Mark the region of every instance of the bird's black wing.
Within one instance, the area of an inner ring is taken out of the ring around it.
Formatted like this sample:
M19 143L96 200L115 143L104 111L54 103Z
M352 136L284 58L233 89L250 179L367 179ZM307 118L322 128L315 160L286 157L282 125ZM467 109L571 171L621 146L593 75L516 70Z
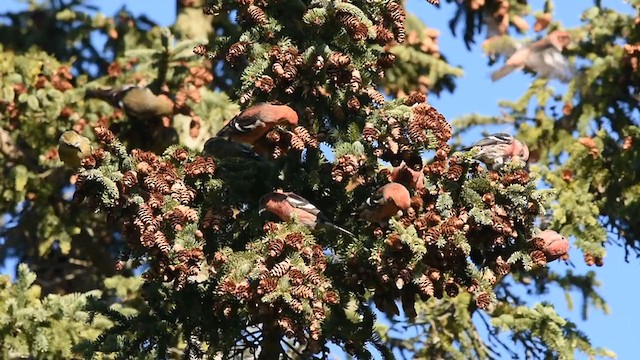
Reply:
M217 136L209 139L204 145L203 153L213 156L219 159L238 157L257 160L261 160L263 159L248 146L244 144L231 141L223 137L217 137Z
M284 194L287 196L286 201L294 207L299 209L304 210L319 217L324 217L324 215L316 206L311 203L306 199L294 193L289 192Z
M91 99L93 98L102 100L107 102L111 105L118 108L122 108L121 101L125 94L131 90L138 87L137 86L128 84L121 87L106 87L90 88L85 91L85 99Z
M463 150L468 151L475 147L480 146L480 147L493 145L504 144L509 144L513 141L513 137L506 133L495 133L480 140L473 145L469 147L464 148Z

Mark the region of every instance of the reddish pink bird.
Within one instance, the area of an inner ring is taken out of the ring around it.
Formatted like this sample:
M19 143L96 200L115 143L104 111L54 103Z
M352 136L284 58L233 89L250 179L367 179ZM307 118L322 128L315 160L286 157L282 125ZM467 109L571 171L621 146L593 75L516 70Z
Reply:
M411 207L411 199L410 194L406 187L398 183L393 182L385 185L380 188L359 207L360 215L361 219L371 222L376 222L383 226L387 226L390 218L397 215L399 211L405 211Z
M570 81L574 72L568 61L562 54L562 52L570 42L571 38L569 32L556 30L550 33L547 37L517 49L507 60L504 66L491 74L491 80L496 81L516 70L528 69L534 72L539 76L543 78L556 78L564 82Z
M218 132L217 136L227 138L232 141L250 144L253 145L273 128L279 125L292 128L298 125L298 114L290 107L286 105L277 105L266 103L260 103L246 109L232 119Z
M326 215L314 205L304 198L294 193L290 192L275 191L265 194L260 200L259 214L263 213L264 211L268 211L279 217L282 221L290 222L295 218L299 222L312 229L314 229L319 226L323 226L336 229L355 239L355 235L347 230L332 223Z
M462 150L468 151L473 149L477 149L474 158L481 161L493 169L496 170L504 164L517 158L526 162L529 158L529 150L526 144L505 133L497 133L486 137L477 142L473 145Z
M533 241L536 241L536 247L544 253L548 261L553 261L569 253L569 241L565 237L553 230L544 230L534 236Z
M424 173L420 170L415 170L407 166L405 162L402 162L401 165L393 168L389 176L389 181L400 183L406 186L411 189L415 190L419 190L424 188L424 179L425 181Z

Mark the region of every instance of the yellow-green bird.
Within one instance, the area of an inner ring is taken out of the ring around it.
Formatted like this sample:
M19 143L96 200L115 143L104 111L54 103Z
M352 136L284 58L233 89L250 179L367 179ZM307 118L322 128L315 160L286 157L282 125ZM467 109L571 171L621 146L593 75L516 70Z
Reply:
M152 118L173 114L173 104L168 99L155 95L150 89L133 85L127 85L115 88L109 87L103 87L91 89L87 89L85 95L86 99L94 98L103 100L115 107L123 110L127 116L142 119Z
M92 148L89 139L72 130L66 131L60 136L58 143L58 151L60 160L64 162L66 166L73 168L78 168L81 163L81 159L91 154Z

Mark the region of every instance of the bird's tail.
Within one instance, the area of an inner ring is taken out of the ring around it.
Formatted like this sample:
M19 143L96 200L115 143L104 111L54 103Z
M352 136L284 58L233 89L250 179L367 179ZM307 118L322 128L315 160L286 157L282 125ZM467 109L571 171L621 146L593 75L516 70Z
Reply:
M118 88L104 87L90 88L86 89L85 94L85 99L99 99L107 102L115 107L119 107L119 102L126 92L135 86L124 86L126 87Z
M495 82L496 81L504 77L509 74L516 69L517 69L517 67L509 65L505 65L505 66L497 70L491 74L491 80Z
M94 98L104 100L110 100L113 96L114 94L114 90L110 88L88 88L90 89L86 89L85 96L86 99Z
M324 226L325 224L326 226L337 230L354 239L357 239L355 235L349 231L332 223L328 222L324 222Z

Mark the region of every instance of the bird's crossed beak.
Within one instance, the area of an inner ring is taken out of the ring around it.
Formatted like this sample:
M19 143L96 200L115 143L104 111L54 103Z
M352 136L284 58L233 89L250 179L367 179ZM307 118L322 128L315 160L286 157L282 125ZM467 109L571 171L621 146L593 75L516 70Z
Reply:
M260 207L258 213L260 215L262 215L266 209L265 207Z

